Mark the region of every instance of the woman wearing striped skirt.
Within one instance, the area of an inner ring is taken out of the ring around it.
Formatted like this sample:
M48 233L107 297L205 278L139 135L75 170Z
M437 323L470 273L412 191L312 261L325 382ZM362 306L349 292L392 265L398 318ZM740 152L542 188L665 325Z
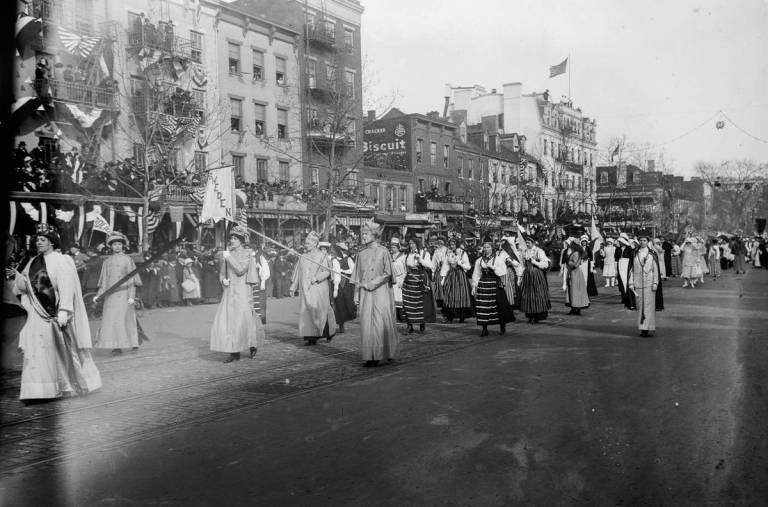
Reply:
M405 258L406 274L402 283L403 303L404 312L409 334L414 332L413 325L419 324L419 333L423 334L425 330L425 321L434 321L434 300L429 292L430 282L429 272L432 266L430 254L426 251L421 251L415 239L410 239L409 244L409 251Z
M499 324L500 328L499 335L505 334L507 322L515 321L514 313L509 303L503 286L508 282L506 274L507 270L506 260L509 256L502 250L494 254L492 242L485 242L483 246L483 256L477 260L473 271L472 290L475 299L477 324L483 327L480 336L488 336L488 325Z
M448 243L448 251L440 271L440 280L443 291L443 308L446 313L445 322L451 322L457 317L461 323L472 313L471 290L469 280L466 273L471 267L468 256L462 249L458 247L456 239L450 239Z
M525 248L522 252L525 266L521 287L521 293L520 310L524 312L530 323L536 323L547 318L548 312L551 307L548 284L546 276L546 270L549 266L549 260L543 251L535 245L533 238L525 235L524 240Z

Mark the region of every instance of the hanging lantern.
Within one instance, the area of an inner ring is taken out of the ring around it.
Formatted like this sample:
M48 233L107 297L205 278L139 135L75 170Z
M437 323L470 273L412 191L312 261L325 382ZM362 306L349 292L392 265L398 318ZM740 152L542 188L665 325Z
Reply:
M716 129L720 130L724 128L725 126L725 122L722 120L720 120L716 122Z

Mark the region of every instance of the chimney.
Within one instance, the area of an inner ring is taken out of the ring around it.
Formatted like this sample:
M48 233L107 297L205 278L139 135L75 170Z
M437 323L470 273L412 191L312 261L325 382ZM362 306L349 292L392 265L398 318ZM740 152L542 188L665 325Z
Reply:
M376 120L376 111L374 110L368 110L367 113L367 120L368 122L372 122Z
M505 133L516 132L521 132L522 88L522 84L518 82L508 83L503 85L503 106Z
M437 120L440 119L439 113L436 111L431 111L427 113L426 114L426 115L428 118Z

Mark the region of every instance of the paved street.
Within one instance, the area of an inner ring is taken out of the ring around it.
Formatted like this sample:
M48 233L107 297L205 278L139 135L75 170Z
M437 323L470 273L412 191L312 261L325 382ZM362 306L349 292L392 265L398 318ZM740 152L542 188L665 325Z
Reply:
M555 273L550 276L554 310L550 320L538 325L516 322L505 335L480 338L473 322L460 325L430 324L427 335L408 336L400 361L374 369L361 368L356 324L327 344L304 348L295 330L297 300L269 300L268 342L255 359L224 365L225 355L209 352L206 339L216 305L147 311L141 321L153 338L139 352L112 359L106 350L96 354L105 389L86 397L24 407L17 399L19 376L6 377L1 399L0 505L652 505L759 505L768 503L768 403L764 388L768 372L767 330L768 270L730 274L692 290L673 280L664 286L666 310L659 315L657 337L640 339L635 330L635 315L620 306L617 289L600 288L601 295L582 317L567 316Z

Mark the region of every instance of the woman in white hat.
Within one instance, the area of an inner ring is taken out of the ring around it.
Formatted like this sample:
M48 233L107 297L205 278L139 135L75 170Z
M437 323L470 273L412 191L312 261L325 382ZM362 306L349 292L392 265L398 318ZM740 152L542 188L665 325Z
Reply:
M252 360L265 339L265 332L261 320L252 307L252 286L260 284L256 258L251 250L244 247L247 237L247 229L236 225L229 234L229 250L225 250L222 254L219 271L219 279L223 288L222 296L212 326L210 336L210 350L220 352L227 352L230 356L223 362L228 363L239 360L241 351L248 349Z
M616 282L617 266L615 256L616 249L613 238L607 238L606 244L603 248L604 261L602 274L605 279L605 287L615 286Z
M112 355L122 355L122 348L138 350L140 342L134 303L136 287L142 285L140 276L136 274L116 290L104 298L101 324L95 340L95 347L105 349L112 349ZM114 231L107 237L107 244L113 252L104 262L102 266L98 292L94 298L94 303L100 299L102 294L124 276L136 268L133 259L124 252L128 242L126 236L118 231Z
M699 271L698 258L699 256L697 247L695 246L692 238L689 237L684 240L681 251L682 259L682 271L681 276L684 281L682 288L689 287L694 288L696 284L696 280L699 276Z

